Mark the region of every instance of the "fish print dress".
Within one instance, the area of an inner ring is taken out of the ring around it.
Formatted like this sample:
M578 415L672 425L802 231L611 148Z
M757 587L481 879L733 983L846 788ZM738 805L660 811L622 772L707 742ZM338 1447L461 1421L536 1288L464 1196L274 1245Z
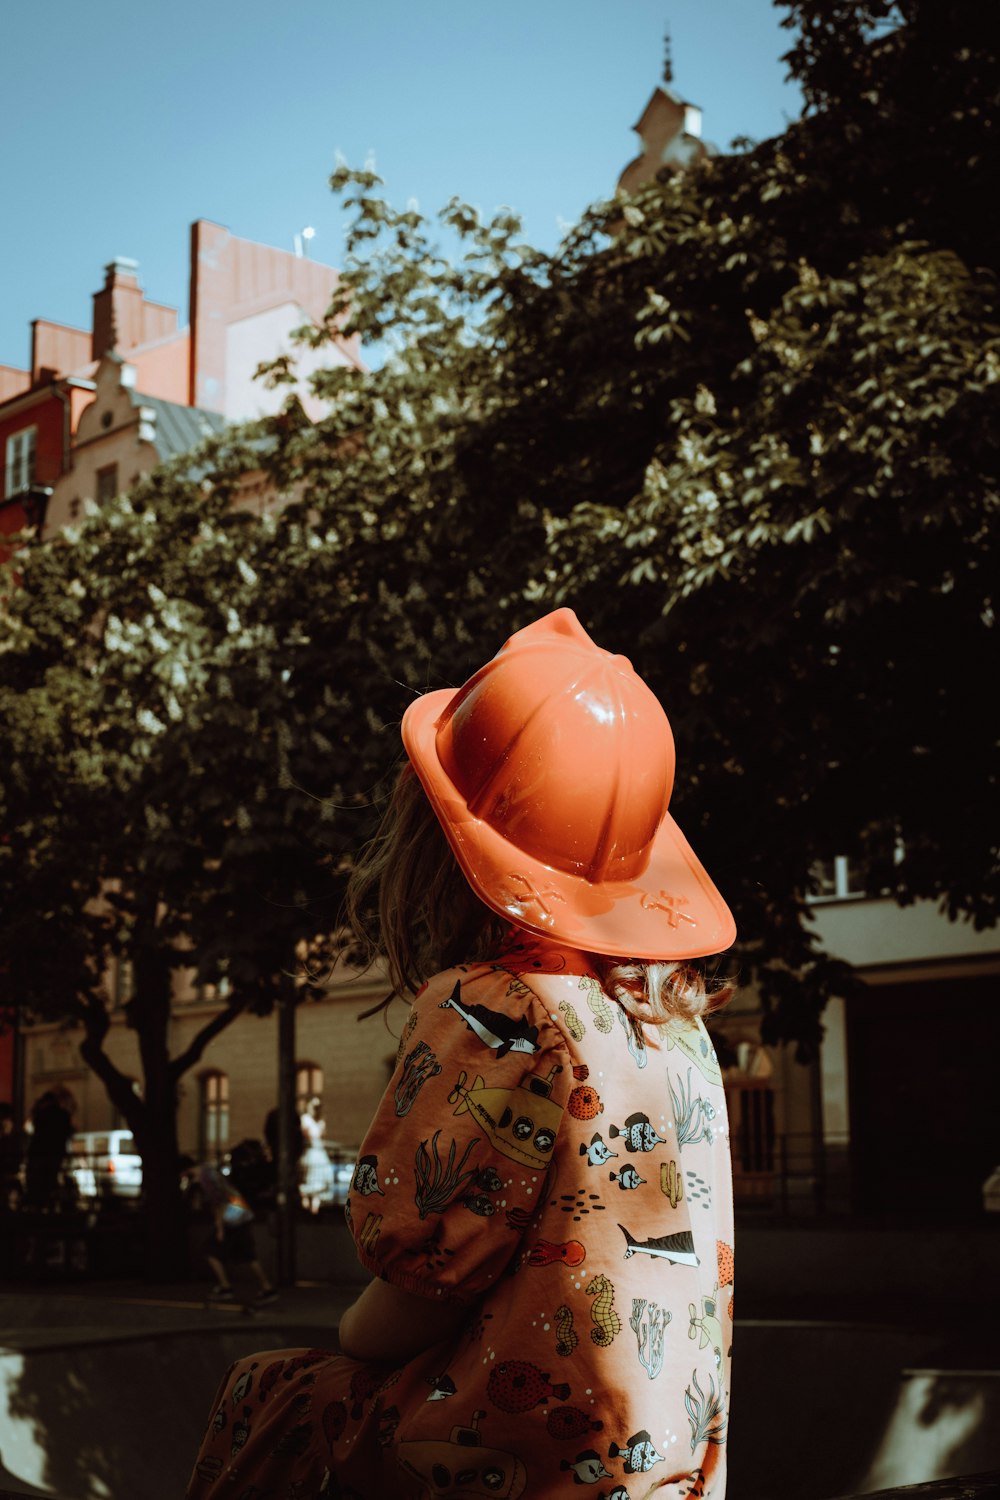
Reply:
M188 1492L189 1500L352 1500L387 1495L424 1500L548 1500L590 1494L597 1500L639 1500L656 1484L658 1497L725 1496L734 1274L731 1172L725 1100L717 1058L702 1023L635 1026L599 984L582 954L521 938L495 963L464 966L439 974L417 995L402 1033L396 1069L360 1152L347 1211L360 1260L375 1275L415 1295L469 1308L461 1331L401 1365L372 1365L318 1349L277 1350L240 1360L222 1382Z

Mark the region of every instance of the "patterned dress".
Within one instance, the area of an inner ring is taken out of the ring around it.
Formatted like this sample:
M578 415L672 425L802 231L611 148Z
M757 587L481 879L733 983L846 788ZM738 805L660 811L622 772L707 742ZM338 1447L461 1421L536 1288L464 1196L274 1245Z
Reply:
M533 942L507 950L501 963L460 967L435 976L416 998L401 1039L396 1070L360 1153L347 1212L360 1259L376 1275L418 1296L469 1307L462 1330L400 1366L368 1365L320 1350L276 1350L239 1361L223 1381L188 1492L189 1500L305 1500L313 1496L555 1500L588 1490L598 1500L638 1500L656 1483L658 1497L724 1496L734 1267L731 1178L725 1101L716 1055L700 1022L634 1027L577 953Z

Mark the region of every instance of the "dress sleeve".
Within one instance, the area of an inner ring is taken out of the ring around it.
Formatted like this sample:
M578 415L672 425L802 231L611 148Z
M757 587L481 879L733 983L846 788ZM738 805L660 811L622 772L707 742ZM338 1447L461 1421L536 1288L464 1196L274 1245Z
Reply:
M400 1289L443 1301L471 1303L483 1296L500 1278L520 1247L521 1238L541 1205L563 1111L572 1085L572 1065L562 1036L536 995L518 978L496 967L478 966L448 970L432 979L417 996L402 1034L394 1073L360 1151L346 1210L361 1264Z

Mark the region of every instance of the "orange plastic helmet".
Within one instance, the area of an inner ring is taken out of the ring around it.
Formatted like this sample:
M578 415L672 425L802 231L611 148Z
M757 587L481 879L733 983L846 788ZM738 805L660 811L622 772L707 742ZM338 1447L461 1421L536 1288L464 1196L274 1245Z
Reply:
M486 905L518 926L585 951L637 959L685 959L721 952L735 941L736 926L726 904L668 812L675 765L673 737L663 708L626 659L596 646L571 610L563 607L515 633L494 657L460 688L427 693L408 706L401 723L405 749L467 879Z

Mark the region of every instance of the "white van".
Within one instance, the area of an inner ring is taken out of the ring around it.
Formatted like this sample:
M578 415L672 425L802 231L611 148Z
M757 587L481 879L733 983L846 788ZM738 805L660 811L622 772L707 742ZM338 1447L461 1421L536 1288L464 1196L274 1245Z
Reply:
M69 1169L82 1200L98 1200L110 1197L137 1198L142 1188L142 1161L137 1152L131 1131L122 1129L100 1132L79 1132L73 1135L68 1145Z

